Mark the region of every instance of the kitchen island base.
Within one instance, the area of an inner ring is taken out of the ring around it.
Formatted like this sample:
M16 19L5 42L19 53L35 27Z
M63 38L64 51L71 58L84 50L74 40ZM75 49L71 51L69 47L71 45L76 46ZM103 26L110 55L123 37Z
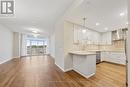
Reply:
M96 71L96 54L86 55L79 55L73 54L73 70L75 71L86 78L90 78L91 76L95 75Z

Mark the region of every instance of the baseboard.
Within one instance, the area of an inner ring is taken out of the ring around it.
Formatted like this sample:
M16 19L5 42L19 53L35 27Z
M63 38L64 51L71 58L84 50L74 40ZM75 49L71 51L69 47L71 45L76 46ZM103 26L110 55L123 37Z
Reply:
M5 60L1 62L0 61L0 65L9 61L13 59L11 58L6 60Z
M22 56L19 58L23 58L28 56Z
M71 68L64 70L64 72L72 71L73 69L74 68Z
M74 69L73 70L78 73L82 76L88 79L93 76L96 74L94 73L93 73L87 76L79 72L78 70Z
M20 56L16 56L18 57L12 57L15 58L20 58Z
M95 75L95 73L93 73L88 76L86 77L89 78Z
M65 72L65 70L59 66L59 65L55 63L55 65L59 68L64 72Z
M73 70L78 73L82 76L88 79L89 78L95 75L95 73L91 73L93 74L87 76L81 73L77 70L72 68L68 69L65 70L61 68L58 64L55 63L55 65L59 68L64 72L67 72Z
M117 63L106 61L102 61L101 63L105 62L106 63L114 64L115 65L124 66L125 67L127 65Z

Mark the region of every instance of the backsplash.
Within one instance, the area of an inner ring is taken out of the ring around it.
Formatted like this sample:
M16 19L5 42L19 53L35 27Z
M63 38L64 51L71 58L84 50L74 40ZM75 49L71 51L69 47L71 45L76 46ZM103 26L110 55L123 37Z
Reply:
M90 45L86 44L74 44L73 46L73 50L87 50L85 51L90 50L116 50L123 51L124 49L124 41L116 41L111 44L113 45L102 45L88 44Z
M88 44L90 45L86 44L82 45L84 44L74 44L73 49L74 50L87 50L85 51L90 50L99 50L100 48L100 46L98 45L92 45Z
M111 44L113 45L102 45L101 44L100 49L105 50L118 50L123 51L125 47L123 46L125 46L124 41L116 41Z

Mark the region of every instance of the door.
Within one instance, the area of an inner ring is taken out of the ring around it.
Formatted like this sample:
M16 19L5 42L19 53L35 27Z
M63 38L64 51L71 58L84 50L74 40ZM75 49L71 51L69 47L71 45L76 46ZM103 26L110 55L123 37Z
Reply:
M30 56L41 56L47 53L46 52L47 45L45 45L45 41L43 40L27 40L27 55Z

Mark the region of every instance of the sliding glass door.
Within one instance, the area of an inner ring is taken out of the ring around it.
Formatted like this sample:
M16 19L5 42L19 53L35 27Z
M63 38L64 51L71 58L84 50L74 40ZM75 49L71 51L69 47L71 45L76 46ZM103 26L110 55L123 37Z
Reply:
M30 56L40 56L46 54L47 46L45 41L43 40L27 40L27 46L26 44L27 50L27 55Z

